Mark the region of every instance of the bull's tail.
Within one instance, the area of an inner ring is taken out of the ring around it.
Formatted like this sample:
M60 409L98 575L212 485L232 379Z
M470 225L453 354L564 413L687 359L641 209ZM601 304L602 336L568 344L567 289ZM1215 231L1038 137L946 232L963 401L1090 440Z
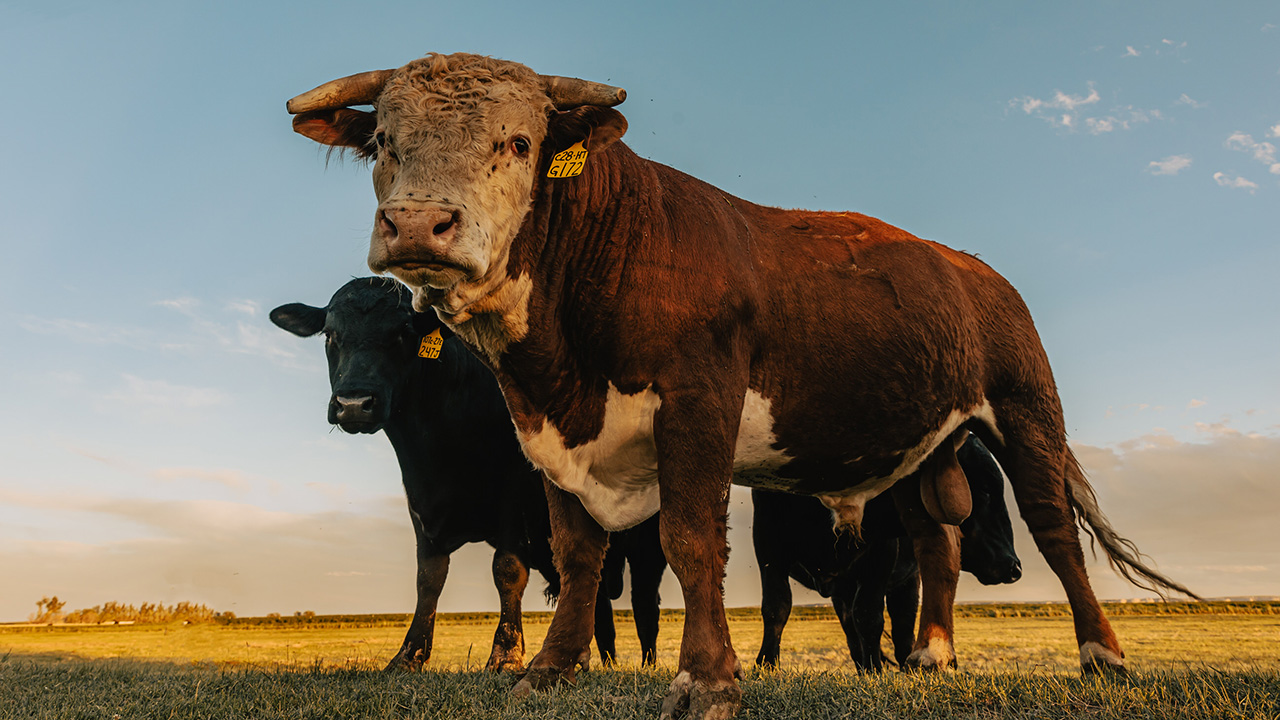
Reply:
M1073 453L1068 448L1066 473L1067 497L1079 525L1090 537L1092 542L1101 545L1112 568L1133 585L1154 592L1164 599L1168 599L1169 590L1197 600L1203 599L1184 586L1163 575L1148 565L1149 559L1141 554L1135 544L1117 533L1099 507L1095 493Z

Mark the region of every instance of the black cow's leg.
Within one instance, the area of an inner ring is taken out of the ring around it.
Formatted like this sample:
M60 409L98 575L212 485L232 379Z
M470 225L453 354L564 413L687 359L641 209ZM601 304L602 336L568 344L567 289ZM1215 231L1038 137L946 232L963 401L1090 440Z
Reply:
M660 604L659 589L667 564L664 556L646 538L636 554L641 557L631 557L631 599L634 620L642 654L641 659L643 665L656 665L657 639L660 621ZM658 540L655 533L654 541Z
M856 638L857 651L852 654L854 662L862 671L881 672L883 668L883 655L880 642L884 631L884 617L885 599L896 553L893 542L876 542L869 547L866 555L857 562L855 566L859 581L858 586L852 597L847 599L847 612L850 617L854 632L850 634L850 628L845 626L846 636L850 638L850 648L853 653Z
M918 477L914 475L895 483L892 492L899 514L911 537L922 582L922 601L919 629L912 653L908 656L905 668L918 669L937 669L950 668L956 665L953 636L953 607L959 576L959 528L953 525L944 525L933 519L921 501ZM922 472L929 471L922 465Z
M417 671L429 660L432 647L437 604L447 576L450 555L435 552L431 546L420 539L418 547L417 594L417 602L413 618L400 649L387 666L386 670Z
M756 659L756 665L776 667L779 661L781 639L792 608L792 591L787 570L780 561L758 559L762 590L761 611L763 623L763 636L761 646Z
M556 566L561 579L561 588L556 611L541 649L529 664L526 674L511 691L517 697L525 697L535 690L552 686L562 678L572 681L575 677L575 666L589 659L594 617L594 609L601 568L607 545L607 533L587 512L578 498L545 480L545 487L551 526L551 543Z
M605 584L601 582L598 588L594 616L594 625L596 645L600 655L602 666L611 667L616 661L616 630L612 602Z
M510 551L500 549L495 551L492 566L493 578L500 597L500 619L495 633L491 654L485 669L492 671L517 671L523 668L525 649L522 625L522 600L529 576L528 569L518 557Z
M900 582L890 584L885 600L890 621L891 635L895 658L899 668L905 669L907 660L912 650L915 628L920 597L918 571L913 571L910 577ZM906 551L910 542L902 539L902 552Z

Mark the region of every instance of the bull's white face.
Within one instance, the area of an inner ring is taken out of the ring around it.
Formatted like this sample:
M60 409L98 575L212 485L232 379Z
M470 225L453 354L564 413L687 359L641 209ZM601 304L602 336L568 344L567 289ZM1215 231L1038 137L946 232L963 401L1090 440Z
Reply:
M368 259L371 270L390 273L418 291L415 306L435 305L448 315L458 315L506 281L506 265L511 244L531 206L538 162L551 105L531 70L523 83L519 73L459 73L434 76L428 60L406 66L390 80L378 101L374 137L376 152L373 180L378 203Z
M374 159L373 182L378 201L367 263L376 273L390 273L414 289L414 307L420 311L432 306L467 341L496 359L506 345L527 333L527 304L533 280L508 268L513 244L535 201L541 157L585 141L592 154L604 149L626 132L626 119L611 107L626 98L623 90L571 78L540 76L524 65L460 52L452 55L430 55L398 69L363 73L327 83L290 101L296 131L322 144L353 149L359 156ZM376 98L376 113L353 109Z

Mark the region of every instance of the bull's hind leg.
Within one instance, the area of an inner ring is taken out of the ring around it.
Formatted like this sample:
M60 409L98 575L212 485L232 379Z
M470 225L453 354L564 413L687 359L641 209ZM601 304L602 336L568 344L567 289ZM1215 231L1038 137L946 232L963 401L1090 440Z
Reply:
M552 532L551 543L556 566L561 579L561 588L556 611L541 649L529 664L526 674L511 691L517 697L525 697L535 690L549 687L564 679L572 682L575 678L575 665L589 663L595 603L608 536L601 526L589 515L577 497L562 490L547 480L545 484Z
M919 628L912 650L902 669L938 670L955 667L953 608L960 567L959 530L957 526L941 524L930 515L921 499L919 476L913 475L895 484L892 490L893 497L903 523L911 537L922 585Z
M1089 583L1081 541L1067 494L1067 475L1070 457L1061 423L1044 419L1049 413L1033 413L1020 406L1008 403L997 407L997 415L1004 442L990 444L1009 478L1020 514L1026 523L1040 552L1061 582L1071 607L1083 671L1088 673L1104 670L1124 672L1123 655L1115 635Z

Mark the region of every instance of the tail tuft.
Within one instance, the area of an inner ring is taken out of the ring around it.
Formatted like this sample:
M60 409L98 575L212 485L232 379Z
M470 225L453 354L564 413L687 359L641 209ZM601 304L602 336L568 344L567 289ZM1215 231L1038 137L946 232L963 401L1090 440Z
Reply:
M1150 559L1140 553L1133 542L1119 535L1099 508L1095 494L1075 456L1068 450L1068 461L1066 477L1068 499L1080 527L1090 536L1091 542L1101 545L1112 568L1133 585L1157 593L1163 600L1169 600L1168 591L1172 591L1197 600L1204 600L1200 596L1155 570L1147 564Z

